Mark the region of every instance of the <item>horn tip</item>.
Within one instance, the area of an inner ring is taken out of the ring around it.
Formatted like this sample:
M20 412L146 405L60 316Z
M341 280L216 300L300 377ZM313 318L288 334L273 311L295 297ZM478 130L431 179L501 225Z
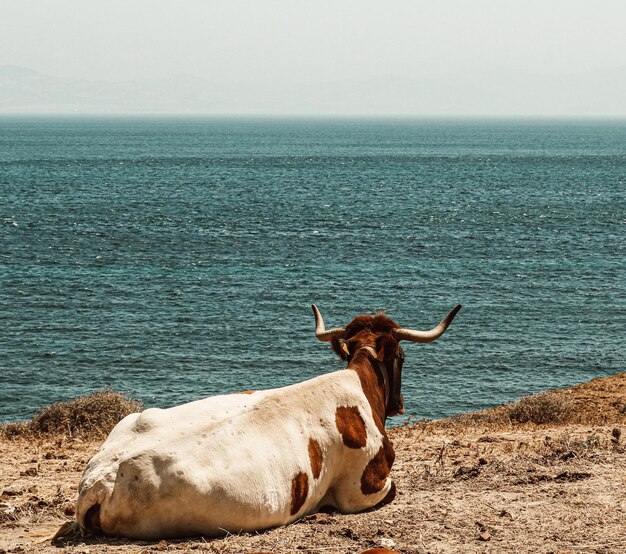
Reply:
M452 320L455 317L462 307L462 305L461 304L457 304L450 312L446 319L447 319L449 325L449 322L450 324Z

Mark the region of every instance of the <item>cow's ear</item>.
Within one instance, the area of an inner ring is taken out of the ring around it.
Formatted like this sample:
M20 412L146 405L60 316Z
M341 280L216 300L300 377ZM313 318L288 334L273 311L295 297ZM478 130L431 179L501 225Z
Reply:
M333 350L343 361L347 360L349 356L349 352L345 342L341 341L336 337L332 337L331 344Z

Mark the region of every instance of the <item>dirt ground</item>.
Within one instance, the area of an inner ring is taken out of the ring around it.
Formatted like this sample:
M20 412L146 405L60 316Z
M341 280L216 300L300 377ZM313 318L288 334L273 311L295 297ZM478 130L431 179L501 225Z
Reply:
M232 535L219 539L149 542L108 539L84 538L54 546L46 539L73 516L78 481L86 462L101 443L64 438L0 439L0 553L94 553L137 554L169 551L210 553L295 552L353 554L369 548L384 546L405 553L492 552L575 553L626 553L626 372L554 393L552 398L567 400L568 415L562 422L538 424L511 420L510 406L434 422L409 425L389 432L397 454L393 470L398 492L394 502L379 509L355 515L313 514L291 525L255 534Z

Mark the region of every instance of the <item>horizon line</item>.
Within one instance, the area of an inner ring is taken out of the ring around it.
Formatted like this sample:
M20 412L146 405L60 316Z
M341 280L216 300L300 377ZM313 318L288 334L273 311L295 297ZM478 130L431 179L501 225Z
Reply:
M476 114L468 114L464 113L452 114L358 113L318 113L248 112L244 113L230 112L154 112L114 111L108 112L20 111L4 111L0 109L0 117L56 117L131 118L135 117L156 118L207 118L242 119L246 118L255 119L397 119L415 120L419 119L458 120L480 120L484 119L495 120L613 120L626 120L626 114L500 114L496 113Z

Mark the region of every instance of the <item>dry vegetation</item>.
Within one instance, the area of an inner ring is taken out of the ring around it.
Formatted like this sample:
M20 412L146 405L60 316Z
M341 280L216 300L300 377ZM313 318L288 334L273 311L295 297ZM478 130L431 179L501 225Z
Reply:
M622 373L567 389L529 396L514 404L439 421L405 426L389 432L397 454L393 472L399 489L395 501L383 508L356 515L320 514L309 516L293 525L256 534L233 535L220 539L149 542L84 538L62 544L62 551L77 553L108 552L118 554L156 553L161 551L218 553L299 552L349 554L377 546L388 546L406 554L456 552L588 552L608 554L626 552L626 405L626 374ZM73 516L77 484L84 466L114 422L139 406L109 390L64 404L49 407L27 424L5 426L0 433L0 552L60 552L47 541L39 542Z
M105 438L116 424L124 417L131 413L141 411L143 407L142 403L127 398L123 395L107 388L66 402L60 402L52 404L36 414L30 422L11 423L0 426L0 437L13 438L49 439L55 437L95 439Z

